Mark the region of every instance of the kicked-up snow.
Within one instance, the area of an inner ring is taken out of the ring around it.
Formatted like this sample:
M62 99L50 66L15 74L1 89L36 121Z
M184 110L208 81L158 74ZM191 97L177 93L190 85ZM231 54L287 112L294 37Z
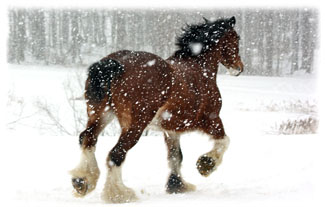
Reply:
M297 120L312 117L318 118L317 109L318 98L316 88L317 79L312 75L284 77L260 77L219 75L217 82L221 92L223 104L221 115L230 144L221 164L216 171L206 178L199 175L195 164L198 158L213 147L207 136L198 132L184 134L181 138L181 145L184 157L182 168L182 173L186 181L196 185L196 191L184 194L170 195L165 192L165 186L169 173L167 159L167 151L161 132L148 132L149 136L143 136L135 147L128 153L123 169L123 179L126 185L135 191L139 200L133 203L123 204L123 206L188 206L322 206L324 187L322 166L324 141L320 134L281 135L276 126L287 120ZM105 161L109 151L117 142L119 129L117 125L108 126L106 135L100 136L95 154L101 173L97 187L92 193L84 198L74 198L69 171L79 163L80 153L75 118L82 117L86 118L85 104L81 97L83 89L78 84L79 76L83 85L86 70L49 67L9 66L8 95L6 110L6 129L2 135L1 164L1 206L53 206L57 207L86 206L112 206L103 202L100 197L103 189L107 172ZM75 104L74 108L81 111L78 116L71 112L71 103ZM70 84L76 90L71 92L67 86ZM76 102L71 102L71 97L77 98ZM62 128L54 121L58 120ZM46 111L39 107L46 106ZM47 109L50 113L46 114Z

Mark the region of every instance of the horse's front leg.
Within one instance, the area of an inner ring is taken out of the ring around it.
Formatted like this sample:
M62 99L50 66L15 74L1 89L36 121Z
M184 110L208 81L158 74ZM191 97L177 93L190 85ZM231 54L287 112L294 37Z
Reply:
M198 170L200 174L207 177L208 176L214 171L215 171L220 164L221 164L224 154L228 147L230 141L228 136L225 134L222 122L219 116L212 120L205 120L206 125L201 129L210 136L214 142L214 144L213 149L209 152L201 156L198 160L196 164Z
M164 134L165 140L166 146L167 144L168 156L168 161L171 172L168 179L166 186L166 191L169 193L182 193L195 190L195 186L189 183L185 182L181 175L181 165L183 158L183 157L180 145L180 139L179 141L180 135L175 132L167 133L166 131Z
M73 194L77 197L82 197L86 195L95 189L100 173L97 163L95 155L95 148L99 134L112 119L114 115L110 112L103 111L99 111L90 115L89 118L86 130L85 130L80 134L79 143L81 147L82 152L80 162L75 169L69 172L72 176L72 184L75 190Z

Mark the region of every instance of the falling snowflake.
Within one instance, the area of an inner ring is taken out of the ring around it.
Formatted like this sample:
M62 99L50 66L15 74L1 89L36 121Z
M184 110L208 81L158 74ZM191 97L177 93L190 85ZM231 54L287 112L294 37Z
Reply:
M149 67L154 65L156 62L156 60L154 59L152 60L147 62L144 66L145 67L149 66Z
M189 120L187 119L183 122L185 125L186 126L190 126L191 124Z
M166 110L161 114L162 119L165 120L170 120L172 116L172 114Z
M189 46L191 50L192 54L197 55L199 55L201 53L203 46L201 43L191 43Z

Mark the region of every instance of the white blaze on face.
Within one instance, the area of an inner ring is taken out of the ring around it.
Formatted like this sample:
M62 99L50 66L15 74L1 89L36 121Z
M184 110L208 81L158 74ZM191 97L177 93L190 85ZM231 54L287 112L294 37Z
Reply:
M197 55L199 55L201 53L203 46L201 43L190 43L189 46L191 50L192 54Z

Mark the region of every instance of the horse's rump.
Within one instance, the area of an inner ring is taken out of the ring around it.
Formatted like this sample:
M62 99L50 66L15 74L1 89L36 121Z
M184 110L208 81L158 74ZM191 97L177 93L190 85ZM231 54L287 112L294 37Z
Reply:
M88 72L88 78L86 82L86 88L85 95L86 99L92 103L100 103L105 97L106 96L110 97L111 95L110 89L112 80L119 76L124 72L124 68L120 63L115 60L111 59L103 59L99 61L94 63L89 67Z
M111 86L111 106L118 118L122 127L127 127L135 117L140 118L136 123L138 124L150 122L159 109L166 101L172 89L173 83L173 72L169 64L164 60L158 56L147 52L140 52L123 50L109 55L105 59L113 59L123 66L123 73L117 78L112 81Z

